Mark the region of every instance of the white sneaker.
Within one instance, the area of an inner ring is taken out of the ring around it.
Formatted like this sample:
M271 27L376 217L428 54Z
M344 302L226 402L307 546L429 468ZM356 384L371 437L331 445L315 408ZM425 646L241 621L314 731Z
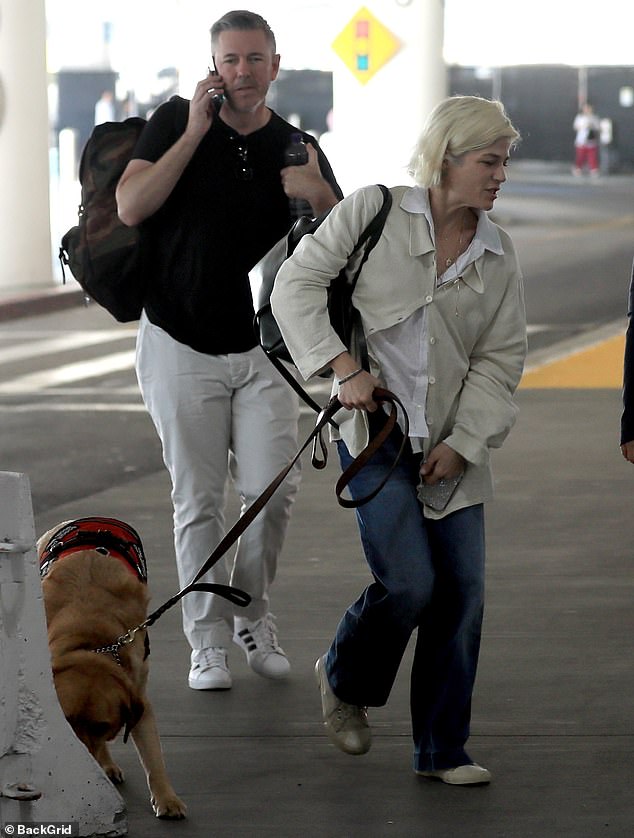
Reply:
M190 688L198 690L223 690L230 689L232 685L232 678L227 663L227 650L223 647L207 647L199 650L193 650L191 656L191 666L188 679L188 684Z
M367 753L371 746L371 730L368 723L367 708L344 703L337 698L330 686L325 668L325 657L321 656L317 661L315 667L315 675L320 691L323 721L330 739L337 747L346 753L354 755L359 755Z
M417 775L440 780L445 783L453 785L480 785L490 783L492 778L490 772L485 768L474 763L475 764L467 764L448 769L443 769L427 771L419 770L414 771Z
M235 630L233 638L234 642L243 649L247 657L247 661L252 670L262 676L274 679L281 679L287 677L290 671L290 664L285 653L278 643L273 615L269 613L253 623L244 618L235 618L234 622Z

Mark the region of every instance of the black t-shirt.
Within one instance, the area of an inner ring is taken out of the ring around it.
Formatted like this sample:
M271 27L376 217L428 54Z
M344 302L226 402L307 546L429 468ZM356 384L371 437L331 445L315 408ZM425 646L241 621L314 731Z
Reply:
M246 351L257 344L253 323L254 312L248 276L249 269L288 231L291 224L289 202L281 186L280 171L284 164L284 151L297 129L274 113L264 127L246 136L239 135L219 119L215 119L164 205L141 225L144 266L148 280L145 309L149 319L179 341L207 354L223 354ZM159 107L145 128L136 146L133 157L155 162L174 144L184 131L187 122L189 101L175 97ZM304 134L318 149L322 173L338 196L342 195L327 160L311 136Z

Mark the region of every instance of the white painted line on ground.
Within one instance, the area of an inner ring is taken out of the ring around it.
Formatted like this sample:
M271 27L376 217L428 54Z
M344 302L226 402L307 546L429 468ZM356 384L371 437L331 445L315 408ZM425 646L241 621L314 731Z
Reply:
M88 401L81 403L44 403L9 405L0 405L0 413L13 413L54 412L147 412L144 403L97 403Z
M135 350L112 354L88 361L83 361L61 366L48 370L44 370L17 377L0 384L0 394L7 395L24 394L77 381L103 376L113 372L128 370L134 366Z
M85 347L98 345L135 336L135 332L131 330L106 330L108 331L74 332L68 333L54 337L16 344L15 340L22 336L18 333L10 333L3 335L3 339L10 339L13 344L0 349L0 364L5 364L41 356L46 356L61 352L69 351Z
M141 397L138 385L136 383L128 386L120 387L107 387L103 385L98 386L58 387L45 390L36 390L28 394L29 395L52 400L61 397L93 397L97 399L120 397Z

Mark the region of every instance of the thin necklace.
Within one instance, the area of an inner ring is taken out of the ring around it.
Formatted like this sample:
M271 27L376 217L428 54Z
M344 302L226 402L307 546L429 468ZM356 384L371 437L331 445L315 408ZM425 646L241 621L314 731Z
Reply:
M448 268L457 260L461 253L463 238L465 219L465 212L463 208L463 212L461 218L461 223L458 242L457 249L454 257L447 257L445 261L445 267Z

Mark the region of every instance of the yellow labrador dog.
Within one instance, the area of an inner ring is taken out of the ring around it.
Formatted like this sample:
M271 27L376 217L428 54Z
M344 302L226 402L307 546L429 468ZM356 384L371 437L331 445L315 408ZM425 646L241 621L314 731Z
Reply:
M117 519L93 517L61 523L38 539L38 549L54 682L61 707L70 725L113 783L123 783L123 773L112 758L107 745L123 728L125 740L131 734L147 779L153 809L158 818L179 819L185 817L186 807L173 790L166 772L154 712L146 693L148 670L149 643L146 630L137 631L131 643L121 643L120 639L130 630L142 624L146 617L148 602L146 564L140 539L132 527Z

